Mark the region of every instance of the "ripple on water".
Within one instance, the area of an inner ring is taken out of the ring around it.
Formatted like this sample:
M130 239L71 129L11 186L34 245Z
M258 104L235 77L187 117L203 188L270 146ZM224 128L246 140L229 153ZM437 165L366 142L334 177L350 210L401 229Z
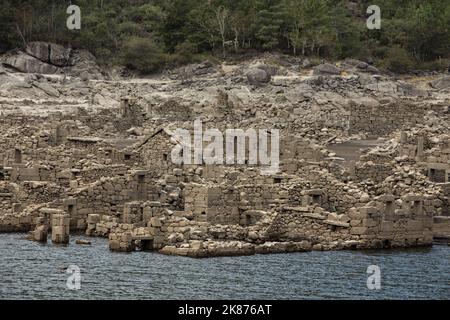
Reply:
M430 248L382 251L346 251L316 252L199 259L161 255L156 253L113 253L108 250L107 239L91 238L92 246L75 245L74 241L82 237L72 236L70 246L55 246L50 243L44 245L26 240L22 234L0 234L0 274L1 278L0 299L230 299L442 299L450 299L450 246L436 246ZM373 291L367 289L366 282L368 276L366 272L368 265L378 265L381 269L382 277L381 290ZM68 265L80 266L82 279L82 290L68 290L66 286Z

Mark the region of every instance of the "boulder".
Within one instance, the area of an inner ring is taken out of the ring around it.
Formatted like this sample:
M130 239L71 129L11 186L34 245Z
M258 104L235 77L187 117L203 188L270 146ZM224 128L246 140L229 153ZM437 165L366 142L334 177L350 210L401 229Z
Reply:
M58 97L60 96L60 92L49 84L45 83L35 82L33 82L33 85L44 92L48 95L54 97Z
M301 64L302 67L305 68L310 68L312 65L311 61L307 58L305 58Z
M261 69L257 68L251 68L253 69L250 69L246 72L246 76L248 80L251 84L257 84L266 83L270 82L272 76L265 71Z
M0 90L2 90L8 92L12 92L16 90L21 90L28 89L32 88L32 85L25 82L9 76L8 80L4 81L3 81L1 75L0 77Z
M96 58L89 51L85 50L72 50L71 53L70 58L68 63L70 67L64 68L68 75L76 77L80 77L86 81L91 79L96 80L104 78L102 74L101 70L97 63Z
M416 88L414 85L404 82L399 81L397 84L397 91L401 93L406 96L427 96L428 94L426 91Z
M313 74L316 75L340 75L341 71L340 69L335 66L331 64L326 63L324 64L318 65L318 66L314 68L314 70Z
M0 86L4 85L2 84L7 84L19 80L9 74L0 66Z
M44 62L57 66L62 67L68 64L70 54L70 50L67 49L60 45L44 42L32 42L27 45L25 50L28 54Z
M95 95L93 99L94 103L102 106L117 107L121 106L120 105L120 102L115 100L108 96L103 96L103 95L99 93Z
M194 64L190 65L191 72L195 75L199 76L209 74L216 73L217 71L214 65L209 61L205 61L203 62L198 64Z
M258 233L254 231L249 231L248 236L249 239L253 240L257 240L259 237Z
M344 66L355 67L355 68L364 69L368 67L368 64L365 62L355 59L346 59L343 63Z
M58 67L52 65L41 61L40 60L21 51L6 56L3 60L3 64L11 67L21 72L28 73L32 73L53 74L57 73L61 71Z
M377 74L381 73L380 72L379 69L371 65L367 65L367 66L363 71L370 73Z
M343 63L343 67L345 68L356 69L356 71L360 71L370 73L378 74L380 72L377 68L370 64L356 59L346 59Z
M433 81L432 81L429 83L432 88L439 90L446 89L450 88L450 76L445 76Z
M76 244L83 245L91 245L91 242L88 240L81 239L77 239L75 242Z
M261 64L259 64L254 68L264 70L268 75L273 76L277 75L279 67L275 65Z

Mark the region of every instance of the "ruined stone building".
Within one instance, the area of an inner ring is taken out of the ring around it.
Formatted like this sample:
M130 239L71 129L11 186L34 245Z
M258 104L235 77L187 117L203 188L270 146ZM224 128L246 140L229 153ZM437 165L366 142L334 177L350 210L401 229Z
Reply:
M187 84L172 80L157 82L71 82L63 84L46 77L25 79L30 101L19 99L16 89L0 92L3 113L0 122L0 232L31 232L31 239L47 242L47 233L55 243L68 243L72 232L81 232L87 235L108 238L110 249L118 251L153 250L168 254L196 257L317 250L360 249L423 246L433 245L433 238L450 236L450 140L448 102L431 89L425 95L386 77L375 77L349 70L350 76L278 77L265 86L249 84L238 74L225 75ZM243 164L173 163L171 156L174 146L182 142L174 133L177 128L192 130L192 121L200 117L208 127L223 131L229 128L277 129L280 133L278 173L265 174L259 165L249 164L249 146L245 146Z

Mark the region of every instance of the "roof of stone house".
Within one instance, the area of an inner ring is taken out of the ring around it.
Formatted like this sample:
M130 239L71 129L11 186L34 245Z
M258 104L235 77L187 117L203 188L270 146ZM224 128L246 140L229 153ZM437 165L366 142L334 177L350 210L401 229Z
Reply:
M96 143L104 141L103 139L94 137L95 138L89 137L67 137L67 140L70 141L80 142L91 143Z
M174 132L169 129L165 127L161 127L159 128L158 128L151 134L146 137L143 142L140 143L135 146L136 149L140 149L157 135L161 133L163 133L167 135L169 139L173 139L173 143L177 143L182 144L183 140L178 137Z
M89 144L98 144L99 147L105 148L111 148L116 149L118 150L117 146L112 143L111 142L101 138L95 137L67 137L67 141L84 143ZM64 148L63 144L59 147Z

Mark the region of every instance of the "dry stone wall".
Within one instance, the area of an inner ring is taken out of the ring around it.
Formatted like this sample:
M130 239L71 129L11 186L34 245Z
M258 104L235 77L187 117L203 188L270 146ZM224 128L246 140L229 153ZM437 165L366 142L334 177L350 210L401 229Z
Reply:
M383 104L378 103L374 105L361 104L354 101L350 102L349 132L352 133L366 132L374 136L383 136L392 132L398 129L414 127L424 122L424 118L428 110L433 109L438 112L442 112L443 108L435 105L429 106L423 104L419 105L405 100L399 100L394 102Z

